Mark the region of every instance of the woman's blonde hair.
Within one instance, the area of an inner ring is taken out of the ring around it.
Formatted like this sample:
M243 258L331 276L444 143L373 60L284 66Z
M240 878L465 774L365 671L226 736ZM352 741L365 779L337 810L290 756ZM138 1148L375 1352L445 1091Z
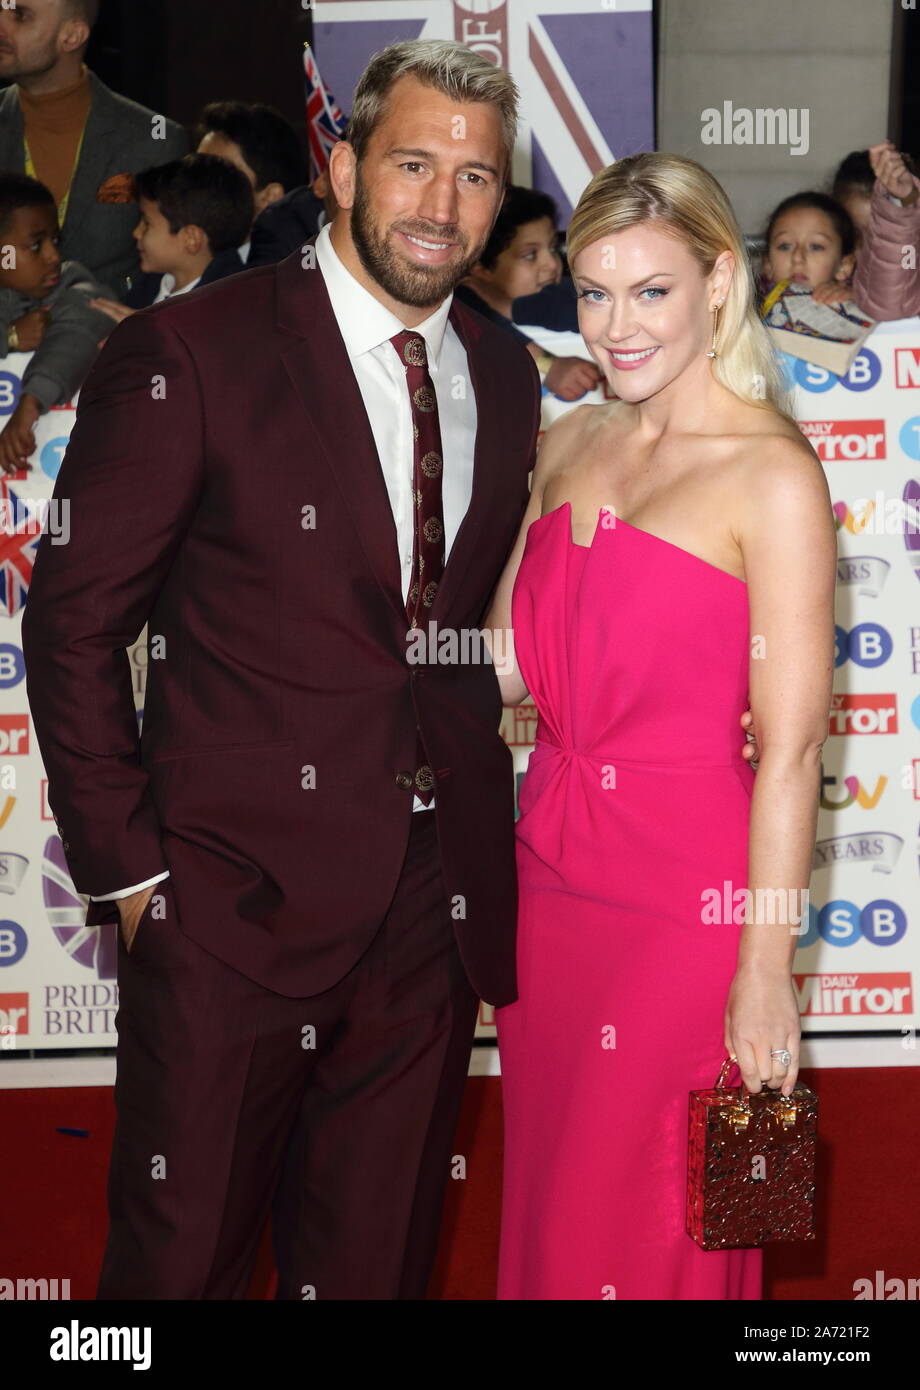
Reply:
M570 267L579 251L592 243L637 224L652 221L681 241L695 258L704 276L709 276L719 255L726 250L733 252L735 266L725 300L719 312L716 341L718 356L712 360L715 378L742 400L758 407L775 410L794 423L789 389L759 313L752 269L734 212L722 186L701 164L684 156L663 152L647 152L626 157L597 173L581 196L567 229L566 246Z

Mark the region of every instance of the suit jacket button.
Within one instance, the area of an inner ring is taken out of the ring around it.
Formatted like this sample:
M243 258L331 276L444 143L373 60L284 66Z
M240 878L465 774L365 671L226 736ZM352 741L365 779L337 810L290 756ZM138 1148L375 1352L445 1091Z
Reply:
M66 853L70 848L69 842L65 841L62 841L62 848Z
M396 775L396 782L399 787L403 789L407 789L413 786L413 778L411 773L402 771Z

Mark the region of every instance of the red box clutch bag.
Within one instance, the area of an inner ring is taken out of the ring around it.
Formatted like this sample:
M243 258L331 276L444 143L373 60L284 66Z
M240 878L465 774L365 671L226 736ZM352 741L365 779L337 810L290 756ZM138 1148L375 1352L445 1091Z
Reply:
M687 1233L705 1250L758 1247L768 1243L807 1240L815 1238L815 1167L818 1099L815 1093L799 1082L789 1097L767 1087L752 1095L744 1086L726 1087L725 1080L735 1063L727 1057L713 1090L690 1091L687 1205Z

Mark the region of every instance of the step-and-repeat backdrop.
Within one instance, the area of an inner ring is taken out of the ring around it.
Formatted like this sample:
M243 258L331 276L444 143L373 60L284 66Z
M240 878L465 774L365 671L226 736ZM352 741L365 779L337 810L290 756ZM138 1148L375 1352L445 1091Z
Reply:
M37 544L43 529L60 545L70 537L67 506L51 497L75 415L73 402L41 416L34 429L36 445L28 470L11 476L0 473L0 1049L101 1047L115 1045L117 939L114 927L84 927L87 898L75 893L47 799L46 780L28 708L21 638L21 621ZM30 355L12 353L0 363L0 426L6 422L16 405ZM142 708L147 646L142 641L131 650L137 705Z
M824 764L807 933L800 940L795 976L805 1033L902 1032L906 1040L919 1022L914 991L920 968L920 736L920 319L877 327L844 380L787 358L796 383L797 417L826 469L839 535L836 679ZM30 472L0 479L0 1049L112 1047L117 1000L115 927L84 927L85 901L73 888L47 801L46 783L26 700L20 630L34 554L42 528L66 545L70 519L51 493L75 413L70 406L51 411L38 422ZM537 711L528 704L505 712L502 731L514 754L518 785L533 745ZM14 408L27 355L5 357L0 374L0 424ZM147 648L141 639L130 651L139 717L143 706ZM533 332L551 350L586 354L579 337ZM544 428L570 406L544 393ZM482 1006L479 1037L494 1035L490 1008Z

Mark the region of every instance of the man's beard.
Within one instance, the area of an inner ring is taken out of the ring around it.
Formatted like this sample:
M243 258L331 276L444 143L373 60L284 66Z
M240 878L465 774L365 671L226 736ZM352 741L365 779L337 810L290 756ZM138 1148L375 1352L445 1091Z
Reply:
M356 171L355 198L351 211L351 237L363 267L390 297L400 303L421 307L433 306L443 301L478 260L485 243L458 263L435 266L410 263L396 252L386 239L378 235L371 216L369 201L358 167ZM400 229L423 239L455 241L463 248L465 240L459 228L437 228L433 230L412 227Z
M26 58L17 58L14 62L14 70L7 73L7 77L14 82L20 77L25 77L43 75L51 70L55 66L58 56L55 44L50 41Z

